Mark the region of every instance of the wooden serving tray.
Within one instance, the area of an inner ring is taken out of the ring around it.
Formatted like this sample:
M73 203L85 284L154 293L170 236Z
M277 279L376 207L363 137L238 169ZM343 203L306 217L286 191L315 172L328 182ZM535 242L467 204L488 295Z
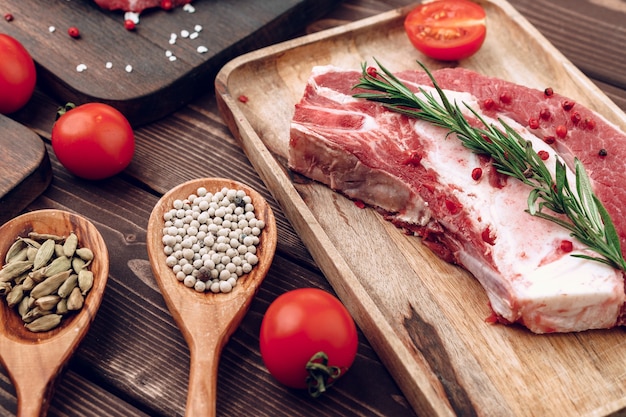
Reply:
M487 297L478 282L465 271L439 260L414 237L407 237L373 210L357 208L354 203L324 186L291 176L284 164L290 121L313 65L331 64L359 70L362 62L377 59L394 72L418 67L414 60L421 59L431 70L444 65L424 58L410 44L401 25L406 8L247 54L228 63L215 79L220 110L251 161L291 221L326 276L419 415L431 416L470 415L489 416L608 415L626 408L626 351L623 347L624 329L573 334L536 335L518 326L490 325L484 321L490 314ZM594 109L625 130L626 116L505 0L480 0L488 15L488 37L479 54L459 64L482 73L540 89L548 87Z
M101 101L115 106L135 125L151 122L172 112L200 94L211 91L215 74L229 60L243 53L286 39L301 28L308 20L318 18L328 11L339 0L249 0L225 1L197 0L192 3L196 12L190 13L179 8L166 12L159 9L145 10L135 31L129 32L123 27L124 15L121 11L110 12L100 9L93 0L46 0L45 4L40 0L2 0L2 12L14 15L13 21L0 20L0 31L18 39L32 55L37 64L40 83L64 103L70 101L78 104L90 101ZM202 27L196 39L182 38L181 31L186 30L193 34L196 24ZM79 39L72 39L66 32L71 25L77 27L81 35ZM176 61L170 62L166 54L167 49L177 57ZM172 33L179 35L175 45L168 43ZM81 73L75 69L82 63L88 68ZM197 46L206 46L207 52L197 53ZM105 69L106 62L112 62L113 68ZM126 72L126 65L132 65L132 72Z
M5 116L0 114L0 226L21 211L46 189L52 178L52 172L49 157L44 142L33 131Z

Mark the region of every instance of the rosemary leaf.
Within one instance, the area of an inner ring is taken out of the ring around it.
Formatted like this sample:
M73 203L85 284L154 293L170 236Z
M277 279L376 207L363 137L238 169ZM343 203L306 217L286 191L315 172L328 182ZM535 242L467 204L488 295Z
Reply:
M430 72L422 63L418 62L432 81L436 95L420 87L418 96L393 74L375 60L382 73L368 71L367 63L362 63L362 76L354 88L366 90L353 96L376 102L393 111L428 122L448 130L448 135L453 134L472 152L490 156L494 167L498 172L519 180L530 187L527 213L550 221L568 230L571 236L579 240L599 256L576 254L571 256L597 261L626 271L626 262L623 257L618 234L612 221L604 206L593 192L590 180L581 162L575 158L575 187L570 185L565 164L557 158L554 177L532 146L531 142L523 138L511 127L502 120L498 120L498 125L486 121L473 109L463 102L464 107L481 123L482 127L474 127L469 124L457 102L450 102Z

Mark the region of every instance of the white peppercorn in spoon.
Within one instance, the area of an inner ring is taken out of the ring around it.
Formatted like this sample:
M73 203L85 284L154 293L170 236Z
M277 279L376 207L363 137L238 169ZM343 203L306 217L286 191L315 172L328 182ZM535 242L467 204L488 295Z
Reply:
M219 358L223 348L244 317L258 288L268 272L275 252L277 237L275 219L270 206L258 192L243 184L229 179L211 178L202 178L189 181L174 188L163 195L152 211L148 224L147 249L153 272L167 306L189 347L191 359L186 411L186 416L214 416L216 412L217 379ZM167 265L163 242L164 214L172 209L175 200L183 200L202 187L212 194L225 188L244 191L252 200L256 217L265 222L256 251L258 262L249 273L242 275L229 293L198 292L178 281L172 268Z
M4 263L7 252L18 236L25 237L31 232L67 237L72 231L77 235L79 246L90 249L95 255L89 268L94 274L93 286L85 298L83 306L77 313L65 317L57 327L49 331L34 333L26 329L20 316L8 306L4 299L0 300L0 344L0 362L7 371L16 390L18 406L17 415L21 417L36 417L45 415L49 406L56 378L85 335L99 308L108 279L109 263L109 256L104 240L94 225L82 217L66 211L49 209L30 212L12 219L0 227L0 264Z

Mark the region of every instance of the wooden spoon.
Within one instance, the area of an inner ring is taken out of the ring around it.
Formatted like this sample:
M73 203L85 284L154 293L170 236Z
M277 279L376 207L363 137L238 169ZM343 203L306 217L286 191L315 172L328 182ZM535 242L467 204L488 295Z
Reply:
M59 326L47 332L34 333L25 328L22 320L14 310L9 308L4 299L0 300L0 323L4 323L0 330L0 362L7 371L16 390L18 405L17 415L23 417L45 416L47 412L54 387L54 381L85 335L100 305L108 278L109 264L109 256L104 240L93 224L79 215L60 210L40 210L24 214L9 221L0 227L0 263L4 263L6 252L18 236L27 236L29 232L46 233L67 237L72 230L78 237L79 247L86 247L92 250L95 256L90 268L94 275L94 285L85 299L83 307L77 314L64 317Z
M190 349L190 373L186 409L186 416L215 416L216 410L217 377L219 357L224 346L245 315L253 298L270 267L276 247L277 233L274 215L270 207L260 194L246 185L228 179L206 178L193 180L179 185L165 194L156 205L151 214L148 225L147 248L153 271L168 308L182 333ZM257 219L263 219L265 223L257 250L259 262L248 274L241 276L232 291L228 293L197 292L177 280L173 271L165 262L166 258L162 241L164 222L164 213L172 208L175 199L185 200L190 194L196 194L198 187L204 187L210 192L215 193L223 188L243 190L251 197Z

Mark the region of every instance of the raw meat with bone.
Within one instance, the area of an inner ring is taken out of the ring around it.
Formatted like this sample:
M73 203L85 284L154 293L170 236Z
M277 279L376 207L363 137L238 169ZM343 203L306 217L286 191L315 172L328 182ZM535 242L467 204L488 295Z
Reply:
M377 104L353 98L353 87L357 82L361 73L329 67L319 67L314 70L302 99L297 105L292 123L289 153L289 168L378 209L392 222L422 237L423 242L444 259L462 265L476 277L486 291L494 312L504 322L517 322L537 333L578 331L622 325L625 296L623 273L597 262L571 257L572 253L588 253L581 243L571 239L568 232L559 226L525 213L529 188L518 181L503 177L492 169L487 159L473 154L453 137L446 137L447 132L426 123L391 112ZM461 92L447 91L447 95L478 110L488 93L476 94L471 88L482 89L492 84L476 73L447 69L443 74L445 88L456 79L464 80L456 86ZM491 110L491 116L501 117L534 143L534 150L548 152L547 166L554 165L555 152L550 146L502 112ZM426 82L426 75L421 73L400 74L401 79ZM508 93L517 98L519 89L528 90L508 83ZM482 176L476 180L471 175L475 168L482 169ZM594 114L597 129L608 129ZM439 83L441 73L437 71L433 74Z
M139 13L148 8L162 7L163 0L94 0L101 7L108 10L122 10L128 12L134 12ZM177 7L191 2L191 0L170 0L171 6L173 7Z

